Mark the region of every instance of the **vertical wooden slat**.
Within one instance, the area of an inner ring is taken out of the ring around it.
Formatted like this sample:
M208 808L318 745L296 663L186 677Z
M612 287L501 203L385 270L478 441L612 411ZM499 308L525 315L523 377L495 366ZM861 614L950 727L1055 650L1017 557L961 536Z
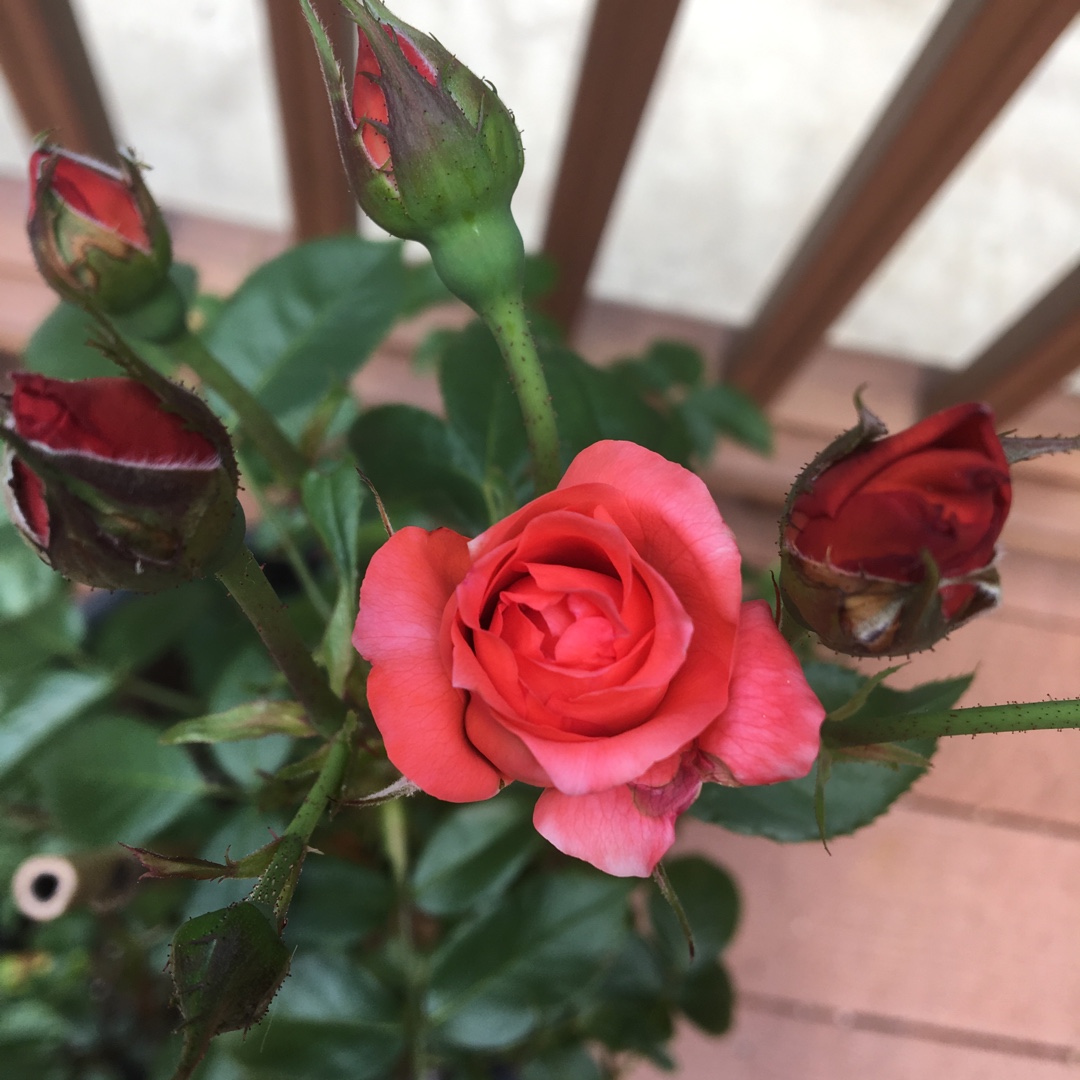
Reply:
M964 369L932 380L922 403L923 415L962 401L981 400L992 406L999 421L1014 416L1054 387L1080 365L1080 264L1056 283L1041 299L1023 314Z
M735 340L727 359L726 378L762 403L772 399L1077 13L1080 0L953 0L931 37L746 332Z
M263 0L269 27L284 135L293 212L293 234L297 241L356 230L357 208L347 182L340 157L325 88L316 53L299 3L294 0ZM317 0L315 7L328 30L339 58L346 62L350 54L348 28L339 3Z
M634 137L679 6L679 0L596 0L587 48L582 63L574 108L543 244L543 252L555 262L559 272L559 283L544 305L546 313L566 328L572 325L581 303L586 283Z
M64 148L106 160L116 158L116 141L69 0L0 0L0 65L29 133L49 132L51 137Z

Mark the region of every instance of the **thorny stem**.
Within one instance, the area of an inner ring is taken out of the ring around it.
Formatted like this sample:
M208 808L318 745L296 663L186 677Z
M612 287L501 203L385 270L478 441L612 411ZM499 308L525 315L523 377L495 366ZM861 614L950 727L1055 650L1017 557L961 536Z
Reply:
M407 1042L411 1049L410 1075L415 1080L428 1080L429 1074L427 1056L423 999L426 987L426 973L423 959L415 947L412 923L412 898L408 875L408 846L407 821L403 801L395 798L378 807L382 830L383 844L394 878L397 904L398 936L406 982L406 1010Z
M897 717L856 717L840 721L826 721L821 728L824 745L836 747L869 745L917 738L1070 728L1080 728L1080 700L1066 700L1008 704L939 710Z
M278 477L291 486L297 486L308 468L308 463L297 447L287 438L273 417L245 386L241 384L202 343L196 335L186 331L182 335L162 347L169 352L173 359L190 367L205 385L218 394L235 413L243 432L259 450Z
M289 618L286 610L251 553L245 546L216 574L254 627L315 728L327 738L335 736L345 721L346 706L331 690L326 674L315 662L308 647L301 638Z
M350 715L330 744L328 753L314 783L280 840L273 858L249 896L250 901L271 905L279 922L283 922L299 878L299 873L311 837L322 818L328 804L337 794L341 788L349 758L356 725L354 716Z
M561 471L558 430L549 390L521 296L507 295L491 302L479 313L497 342L508 369L512 386L520 405L532 460L537 493L541 494L553 489L560 479Z

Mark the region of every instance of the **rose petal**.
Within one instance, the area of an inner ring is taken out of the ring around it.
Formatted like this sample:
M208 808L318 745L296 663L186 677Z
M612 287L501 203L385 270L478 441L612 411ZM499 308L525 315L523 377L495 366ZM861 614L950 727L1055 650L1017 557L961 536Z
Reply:
M537 831L563 853L587 861L602 871L615 876L648 877L675 840L675 814L651 818L641 813L628 786L622 785L608 790L587 795L568 796L552 789L545 791L536 804L533 819Z
M466 695L451 684L449 658L442 643L444 614L454 590L469 567L469 556L465 538L445 528L429 533L413 526L398 531L373 557L361 588L360 608L352 640L358 651L374 665L368 681L368 702L383 737L389 759L409 779L431 795L449 801L474 801L495 795L503 782L499 772L467 741L464 719Z
M206 437L188 428L180 417L166 411L156 394L135 380L121 377L96 378L69 382L49 378L33 373L15 373L11 412L14 429L21 437L45 451L96 457L115 463L147 466L164 469L216 470L221 463L217 450Z
M802 777L809 772L818 752L824 709L806 681L796 656L775 626L768 604L763 600L745 603L738 631L728 707L698 739L699 749L720 759L739 783L751 786Z

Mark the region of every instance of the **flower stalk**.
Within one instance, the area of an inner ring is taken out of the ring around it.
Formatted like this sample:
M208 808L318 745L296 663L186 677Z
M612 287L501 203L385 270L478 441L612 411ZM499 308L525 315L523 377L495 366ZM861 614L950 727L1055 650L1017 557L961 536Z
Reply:
M314 783L280 840L273 858L248 898L252 903L264 903L271 906L279 922L283 921L290 905L310 839L330 802L340 790L349 760L356 726L355 716L351 713L331 741L327 755Z
M249 550L245 546L216 574L255 628L312 724L320 733L329 738L335 737L346 720L346 706L331 690L325 673L315 662L308 647L300 637L288 616L285 608Z
M186 331L178 337L161 346L168 352L174 361L187 365L205 385L219 395L236 415L242 430L252 441L279 478L291 486L297 486L309 467L302 453L285 435L275 420L250 391L239 382L203 344L195 334Z
M1080 700L1071 700L1018 703L939 710L901 716L858 717L842 720L828 720L821 727L822 742L829 747L863 746L919 738L955 736L1070 728L1080 728Z
M485 305L479 312L497 343L507 366L512 386L520 406L532 461L537 494L542 494L554 489L558 483L562 473L558 430L550 393L532 332L529 326L523 300L519 294L499 297Z

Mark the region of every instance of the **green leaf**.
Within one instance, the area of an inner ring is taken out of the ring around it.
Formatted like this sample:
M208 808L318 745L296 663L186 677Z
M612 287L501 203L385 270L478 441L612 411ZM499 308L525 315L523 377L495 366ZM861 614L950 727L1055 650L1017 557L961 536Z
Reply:
M142 595L118 595L105 614L97 620L91 635L89 651L103 666L124 671L139 670L158 658L187 634L193 624L211 608L213 584L199 582L156 594Z
M420 908L432 915L449 915L480 907L504 891L518 876L542 845L531 823L531 804L510 792L505 792L493 799L452 810L433 833L418 857L413 876L414 898Z
M548 875L533 881L509 896L496 910L464 924L441 945L432 958L427 1010L443 1038L455 1045L478 1049L510 1046L544 1023L547 1012L571 1009L573 998L617 951L628 932L626 901L634 882L569 873Z
M360 517L366 489L352 460L347 458L327 465L322 471L310 471L302 481L302 499L309 516L337 571L338 594L316 657L328 670L332 690L341 694L355 657L351 637L358 608L358 573Z
M695 348L682 342L668 341L658 341L651 344L644 357L619 361L615 367L628 373L644 392L650 391L663 393L676 386L689 387L698 385L703 377L704 363L700 352Z
M439 417L408 405L387 405L363 413L351 431L350 442L366 475L388 505L396 504L426 512L436 519L471 534L481 531L489 522L483 493L480 467L456 433Z
M27 369L52 378L75 379L116 376L119 372L116 365L87 343L95 334L97 324L91 316L75 305L61 301L50 313L32 335L23 355L23 363Z
M187 743L217 743L261 738L267 735L286 735L294 737L307 737L317 734L306 721L303 707L296 701L253 701L224 712L184 721L170 727L159 736L159 741L166 746Z
M734 883L727 873L703 856L685 856L664 864L668 879L685 911L695 942L695 968L713 960L730 940L738 920L739 902ZM691 966L685 936L674 913L657 888L649 893L649 915L664 956L676 970L685 970Z
M286 943L299 946L302 953L309 947L336 950L356 945L373 932L385 926L393 908L394 893L391 880L374 869L333 858L311 856L306 860L298 888L290 909L286 933Z
M74 843L91 846L123 840L136 845L146 841L181 815L206 790L200 774L183 750L160 745L155 732L145 725L125 717L100 716L70 728L35 759L33 769L45 806L64 835Z
M723 384L712 384L695 388L677 408L694 438L696 450L703 457L709 453L717 435L730 438L768 456L773 450L772 426L762 411L747 395L733 387Z
M541 347L541 354L559 423L561 438L572 456L599 439L621 439L636 442L674 461L685 462L691 449L680 428L644 399L634 379L617 367L609 369L594 368L570 350L549 345Z
M491 333L477 320L458 333L444 335L440 340L439 357L439 383L450 427L461 440L479 465L479 475L482 480L498 472L512 487L521 487L528 464L528 446L520 408L512 390L504 362Z
M26 755L58 732L113 689L113 676L102 672L87 672L59 671L34 677L23 695L13 700L5 700L0 718L0 779L22 762Z
M523 1065L520 1074L520 1080L604 1080L599 1068L583 1047L564 1047L531 1059Z
M587 1002L583 1003L580 1013L584 1034L590 1039L602 1041L610 1050L639 1052L661 1063L664 1059L663 1048L673 1034L673 1004L659 958L651 945L636 934L631 934Z
M403 1050L404 1039L400 1005L368 970L345 957L303 949L296 954L290 975L273 1005L269 1019L259 1033L241 1042L230 1038L226 1048L243 1067L245 1080L386 1080Z
M63 579L34 553L13 525L4 519L0 519L0 622L22 618L50 600L59 593L67 591Z
M693 815L736 831L783 841L821 840L814 809L815 773L801 779L763 787L731 788L707 784L691 810ZM869 762L833 761L824 794L826 838L849 834L880 816L924 771L910 764L891 767ZM899 716L909 712L951 708L970 684L970 676L928 683L904 692L885 686L874 687L856 718L861 714ZM849 669L822 662L811 662L805 666L807 679L829 713L839 709L860 691L868 679ZM924 757L931 757L937 745L934 739L916 739L897 744Z
M715 959L695 968L688 973L680 989L679 1006L687 1017L697 1026L709 1034L718 1035L725 1033L731 1025L734 993L730 980L724 967Z
M85 621L81 612L64 593L59 593L21 617L0 621L0 656L6 669L24 671L41 665L56 657L72 656L77 652L85 632Z
M357 569L360 514L366 491L353 460L346 459L326 464L322 469L309 472L303 479L301 487L302 500L310 519L333 562L339 576L356 578Z
M233 295L213 323L206 345L279 419L311 407L339 382L349 377L379 343L401 311L406 294L400 243L374 242L347 236L318 240L294 248L257 269Z

